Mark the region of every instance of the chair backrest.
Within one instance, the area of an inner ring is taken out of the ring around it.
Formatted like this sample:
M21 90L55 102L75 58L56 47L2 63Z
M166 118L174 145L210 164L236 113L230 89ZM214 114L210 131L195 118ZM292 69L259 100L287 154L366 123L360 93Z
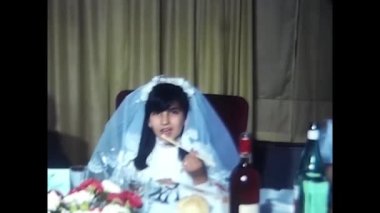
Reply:
M281 142L261 141L256 141L253 145L254 154L253 159L254 166L258 171L261 175L261 180L260 180L262 188L283 189L293 189L293 181L299 166L301 155L304 148L304 143Z
M228 95L210 94L204 94L220 117L225 124L231 135L236 145L238 142L239 136L242 132L246 131L248 119L248 110L249 106L247 101L243 97L237 96ZM126 96L134 90L122 90L117 94L116 99L116 108L118 107Z

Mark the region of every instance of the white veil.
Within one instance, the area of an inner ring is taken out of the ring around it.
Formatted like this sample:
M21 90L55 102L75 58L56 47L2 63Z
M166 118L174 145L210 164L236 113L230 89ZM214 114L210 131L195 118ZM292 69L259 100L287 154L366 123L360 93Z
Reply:
M209 167L209 175L211 179L218 180L228 178L232 169L236 166L239 160L239 155L232 139L226 127L203 94L189 83L181 78L172 78L160 76L156 76L151 81L135 90L126 97L114 113L107 123L88 165L89 171L97 173L105 169L104 160L99 153L108 153L112 152L119 153L116 158L116 164L111 165L114 169L116 165L121 165L126 163L122 157L127 151L137 153L138 151L143 124L145 109L145 103L152 88L159 83L171 83L182 87L189 97L189 109L181 138L181 143L191 143L195 141L202 143L207 149L207 156L213 156L215 166Z

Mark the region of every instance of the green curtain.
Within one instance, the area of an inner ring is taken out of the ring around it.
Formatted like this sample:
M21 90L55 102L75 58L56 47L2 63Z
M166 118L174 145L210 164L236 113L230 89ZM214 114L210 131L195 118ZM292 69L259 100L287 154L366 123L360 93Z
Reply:
M247 130L253 132L255 137L260 140L271 141L304 142L309 121L332 117L332 0L255 0L63 0L48 0L48 86L49 104L48 119L49 129L57 131L63 135L63 146L73 163L86 163L96 144L108 119L115 109L115 98L118 92L125 89L133 89L150 80L153 76L162 74L185 78L206 93L237 95L244 97L249 103L249 124Z
M153 76L161 74L186 78L206 93L241 95L252 103L253 80L252 52L253 5L251 0L171 0L166 1L152 0L48 0L48 89L50 101L54 102L56 122L49 127L69 137L65 138L78 138L82 140L64 140L64 149L75 163L85 163L95 147L106 122L114 111L116 94L122 89L133 89L150 80Z

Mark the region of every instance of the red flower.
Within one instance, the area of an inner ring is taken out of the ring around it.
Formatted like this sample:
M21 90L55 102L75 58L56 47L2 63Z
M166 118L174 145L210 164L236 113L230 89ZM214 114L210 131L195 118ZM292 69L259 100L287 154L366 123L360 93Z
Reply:
M119 193L113 193L105 192L102 186L102 182L98 180L94 179L91 178L84 181L77 187L76 187L69 192L69 194L83 190L89 190L95 193L96 194L101 194L100 199L104 199L105 198L107 202L112 202L120 204L121 206L125 206L127 205L131 207L132 208L139 208L143 205L141 197L133 192L126 190Z
M121 197L121 193L108 193L107 196L107 201L111 202L114 201L121 201L121 204L124 205L124 204L126 201L126 199L123 199L122 195Z
M126 201L135 193L125 190L127 191L124 191L120 193L121 199L124 199L122 200Z
M69 194L86 189L88 189L92 190L96 193L100 193L103 192L103 188L100 181L92 178L91 178L82 182L79 186L74 188L71 190L70 190Z
M112 202L116 202L120 203L120 201L122 205L125 205L127 201L131 207L136 208L140 208L142 205L142 201L140 196L132 192L128 191L124 191L120 193L109 193L107 197L107 201Z
M136 208L140 208L142 205L142 201L140 196L136 194L132 193L129 197L128 199L129 201L129 205L130 203L131 207Z

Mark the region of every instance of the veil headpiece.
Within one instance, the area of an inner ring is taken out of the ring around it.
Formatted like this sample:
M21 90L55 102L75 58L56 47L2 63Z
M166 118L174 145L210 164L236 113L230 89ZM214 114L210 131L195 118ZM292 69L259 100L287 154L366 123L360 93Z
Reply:
M112 151L118 153L117 165L125 163L121 156L127 151L137 153L142 132L146 101L150 92L154 86L160 83L170 83L182 87L188 97L190 107L186 119L182 136L181 137L181 143L190 144L196 141L202 143L203 147L207 147L207 155L214 156L215 164L212 168L209 168L209 174L211 178L219 178L222 176L229 176L229 174L239 161L239 156L231 136L226 127L206 98L201 92L187 81L182 78L175 78L160 76L156 76L148 83L139 87L127 96L113 114L107 123L93 154L88 164L88 168L94 172L99 172L104 169L101 157L98 153L102 152L106 153ZM219 174L220 171L228 172L225 174Z

